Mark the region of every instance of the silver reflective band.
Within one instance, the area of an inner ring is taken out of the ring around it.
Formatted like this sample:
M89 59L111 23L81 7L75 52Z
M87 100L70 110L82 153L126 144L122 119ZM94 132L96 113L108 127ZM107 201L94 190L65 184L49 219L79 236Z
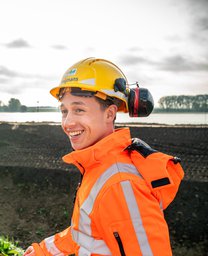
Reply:
M94 239L94 238L72 228L71 230L73 239L76 243L80 245L81 247L79 250L79 255L87 255L91 255L91 253L103 255L111 255L111 253L109 249L104 240L102 240ZM86 252L84 254L83 252ZM90 254L86 254L86 253L88 253Z
M128 208L131 218L132 222L138 242L140 246L140 249L142 253L142 255L151 256L153 256L153 254L149 244L145 229L144 228L141 217L137 202L130 182L128 181L125 181L121 182L122 189L125 197Z
M95 85L95 79L93 78L89 79L87 79L79 81L79 83L84 84L91 85Z
M44 240L45 242L46 247L48 252L53 255L56 256L64 256L64 254L58 249L54 243L54 236L50 236L52 237L49 237Z
M142 176L140 174L134 165L130 164L117 163L115 164L114 164L101 175L97 180L91 190L89 195L80 208L80 213L79 230L86 234L91 235L91 219L89 218L89 214L90 214L93 208L95 199L103 186L107 181L109 178L116 174L120 172L123 173L129 173L134 174L140 177Z
M131 164L117 163L109 167L97 180L93 186L91 190L89 195L81 206L80 209L79 230L80 230L79 234L84 234L87 236L91 237L92 235L91 224L91 220L89 216L93 208L96 198L103 186L109 178L116 174L121 173L128 173L136 175L141 178L143 178L142 177L134 165ZM81 239L82 240L79 239L79 243L78 243L82 248L82 245L86 249L85 245L82 244L83 240ZM100 250L99 252L99 247L96 246L96 247L98 251L96 252L101 254ZM78 240L78 238L74 238ZM108 254L106 255L110 255L112 254Z
M123 93L119 91L115 92L114 90L101 89L100 91L110 96L114 97L118 97L122 99L127 100L127 98L124 93Z

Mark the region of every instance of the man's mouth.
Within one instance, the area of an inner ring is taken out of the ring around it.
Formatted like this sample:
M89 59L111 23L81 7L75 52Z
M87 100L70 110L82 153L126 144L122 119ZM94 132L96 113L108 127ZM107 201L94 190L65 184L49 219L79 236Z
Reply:
M78 131L72 131L68 133L70 138L71 138L81 135L84 131L85 130L82 130Z

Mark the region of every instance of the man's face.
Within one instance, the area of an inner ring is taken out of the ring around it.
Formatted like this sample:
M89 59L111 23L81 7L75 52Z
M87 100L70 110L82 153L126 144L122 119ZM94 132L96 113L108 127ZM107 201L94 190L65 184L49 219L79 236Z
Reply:
M94 144L111 133L113 132L113 123L111 119L109 119L109 109L103 110L94 97L84 97L74 96L67 92L64 96L61 101L62 123L62 127L64 131L68 136L70 140L72 146L74 150L78 150L86 148Z

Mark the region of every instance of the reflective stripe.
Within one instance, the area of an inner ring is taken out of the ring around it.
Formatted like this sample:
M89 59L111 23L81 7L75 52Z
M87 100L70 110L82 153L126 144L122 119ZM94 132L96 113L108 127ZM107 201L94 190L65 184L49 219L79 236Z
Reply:
M54 235L50 237L49 237L44 240L45 242L46 247L49 253L53 255L60 256L64 256L64 254L58 249L54 243L54 239L55 237Z
M92 238L91 221L89 215L91 212L93 208L96 198L103 186L107 181L110 178L114 175L120 172L123 173L128 173L136 175L142 178L135 166L131 164L115 163L117 164L114 164L101 175L97 180L93 186L87 198L81 206L80 209L79 229L78 233L74 239L76 242L76 238L79 242L77 242L80 246L80 252L82 249L82 245L86 251L86 246L84 242L84 239L79 239L79 235L81 236L84 234ZM107 246L103 240L103 242L105 245L105 250L109 252L110 252L109 248ZM96 246L94 247L98 249L97 253L101 253L98 247ZM90 249L91 253L95 252ZM103 245L103 249L101 250L104 250L104 245Z
M127 98L124 93L123 93L119 91L115 92L114 90L102 89L100 91L106 94L111 96L115 96L116 98L116 96L122 99L127 100Z
M79 83L84 84L91 85L95 85L95 78L90 78L92 79L87 79L79 81Z
M144 228L141 217L137 202L130 182L128 181L124 181L122 182L121 183L122 189L125 197L128 208L131 218L132 222L137 238L142 254L142 255L146 255L150 256L153 255L152 251L149 244L145 229Z
M77 244L81 245L81 247L79 251L79 255L91 255L91 253L105 255L111 255L111 253L104 240L102 240L94 239L94 238L72 228L72 233L73 239Z
M89 235L91 235L91 226L90 228L91 223L91 219L89 218L89 214L90 214L93 208L95 199L103 186L109 178L116 174L120 172L125 173L129 173L142 177L139 173L135 166L130 164L124 164L118 163L113 165L102 174L97 180L91 190L89 195L80 208L80 215L79 230L80 230Z

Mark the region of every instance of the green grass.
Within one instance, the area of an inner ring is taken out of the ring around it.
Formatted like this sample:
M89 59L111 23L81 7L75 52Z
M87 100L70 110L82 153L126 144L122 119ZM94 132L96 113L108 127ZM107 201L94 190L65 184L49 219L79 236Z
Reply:
M0 256L22 256L24 252L22 248L18 247L18 243L13 241L11 241L7 238L3 237L5 236L0 236Z

